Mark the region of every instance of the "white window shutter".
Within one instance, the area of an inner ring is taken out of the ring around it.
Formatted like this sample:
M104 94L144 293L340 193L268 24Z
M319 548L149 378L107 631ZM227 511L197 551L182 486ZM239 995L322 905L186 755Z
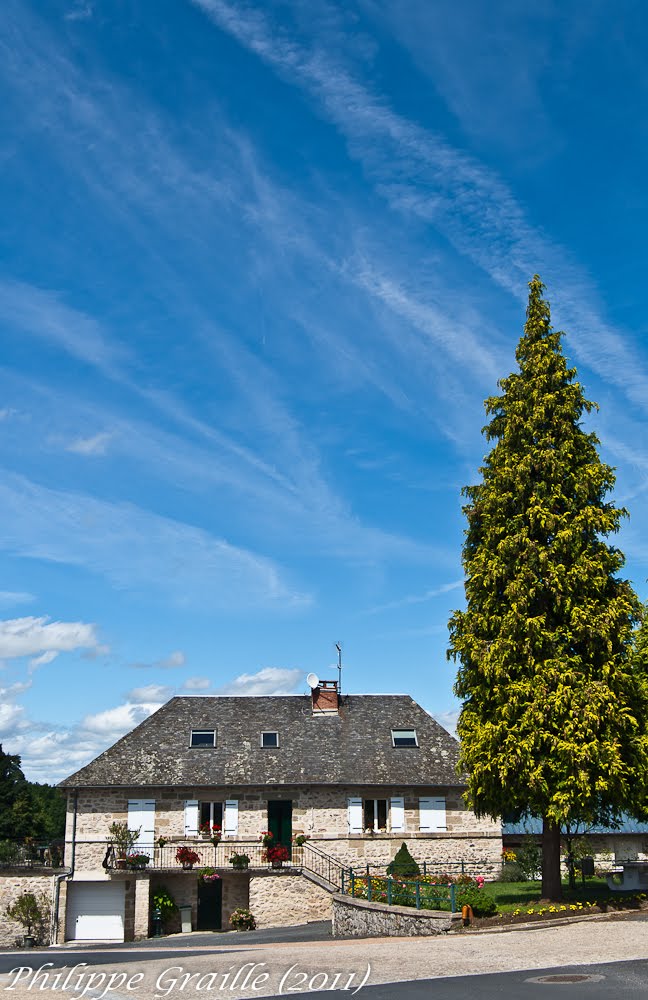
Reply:
M447 830L446 815L446 801L444 796L437 796L435 797L423 797L419 799L419 812L420 816L419 829L423 832L442 832Z
M140 803L140 833L137 841L135 847L143 852L148 853L152 856L154 845L155 819L155 800L142 800Z
M184 830L185 836L197 836L199 823L199 804L198 800L186 800L184 812Z
M134 847L139 846L139 840L141 839L143 822L142 809L143 800L128 800L128 815L127 824L129 831L138 832L138 839Z
M392 797L390 801L390 827L392 832L401 832L405 830L405 820L404 797Z
M362 798L348 798L348 821L349 833L363 833L363 819Z
M238 834L238 800L226 800L224 812L223 832L227 835L234 835Z

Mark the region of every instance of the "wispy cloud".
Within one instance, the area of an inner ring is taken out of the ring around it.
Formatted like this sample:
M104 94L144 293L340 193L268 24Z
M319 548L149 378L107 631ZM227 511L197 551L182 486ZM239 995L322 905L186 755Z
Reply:
M20 604L31 603L36 599L34 595L28 592L0 591L0 607L8 607Z
M350 155L361 163L376 190L395 211L419 218L444 235L459 252L474 261L498 284L522 302L526 301L528 279L538 270L549 285L559 290L559 301L553 318L571 332L570 349L599 375L622 390L643 409L648 408L648 375L628 337L613 329L600 315L595 287L566 251L529 222L525 211L504 181L479 161L449 144L445 138L396 113L383 97L371 91L337 55L314 44L309 48L274 28L264 11L243 3L235 6L222 0L193 0L217 25L274 68L281 77L307 91L347 140Z
M90 456L97 455L105 455L108 444L114 435L109 432L100 432L93 436L84 438L78 438L71 442L66 446L66 450L77 454Z
M179 668L185 666L186 662L186 657L184 652L178 650L171 653L167 656L163 658L150 663L142 662L133 663L131 666L137 669L160 669L165 670Z
M439 596L462 587L464 582L463 577L462 579L454 581L426 591L422 594L410 595L369 609L364 613L373 615L414 605L425 603Z
M311 598L290 587L280 569L270 560L216 538L203 529L162 517L130 504L97 500L86 495L48 489L16 475L5 475L0 486L0 514L4 527L0 547L22 556L79 566L105 577L121 589L154 591L179 604L192 603L199 607L243 608L262 605L293 609L307 605Z

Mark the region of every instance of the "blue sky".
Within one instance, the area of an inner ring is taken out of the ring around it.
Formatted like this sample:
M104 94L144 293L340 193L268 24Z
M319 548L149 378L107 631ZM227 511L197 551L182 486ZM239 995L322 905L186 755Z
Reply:
M5 0L0 11L0 159L3 173L0 401L0 661L0 738L34 780L58 780L92 757L173 694L300 692L308 670L334 676L335 641L343 642L344 688L351 692L407 692L450 727L457 708L452 692L454 667L445 660L448 615L461 604L461 486L473 482L485 450L483 400L513 367L530 276L541 273L568 354L600 412L589 421L618 476L615 500L632 512L619 539L635 589L647 599L648 353L644 299L648 156L648 17L641 2L543 3L401 0L226 2L222 0Z

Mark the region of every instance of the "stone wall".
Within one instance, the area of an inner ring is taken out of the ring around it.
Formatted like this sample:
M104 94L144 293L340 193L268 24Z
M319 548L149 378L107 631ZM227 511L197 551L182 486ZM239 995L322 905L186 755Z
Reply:
M42 895L47 908L47 918L42 928L38 929L38 933L41 943L49 943L50 924L49 920L54 882L53 875L34 874L26 871L13 871L9 869L0 874L0 948L12 948L21 945L25 931L24 927L19 923L11 920L6 914L7 907L13 904L20 895L24 892L34 893L38 898Z
M333 937L340 937L431 936L446 932L461 919L460 915L442 911L418 910L411 907L393 906L361 900L353 900L346 896L334 895L332 902L332 927Z
M230 930L229 918L234 910L241 907L250 907L250 874L242 871L224 875L222 879L223 896L222 901L222 930Z
M289 868L278 871L261 872L252 874L249 883L249 908L256 918L258 927L287 926L306 923L310 921L331 919L331 895L319 886L311 882L303 875L292 873Z
M501 862L501 826L486 818L478 819L464 806L460 789L384 787L379 790L361 787L319 786L281 788L220 788L188 787L184 789L156 789L155 837L164 836L170 844L192 842L184 834L184 804L187 799L218 801L237 798L239 805L239 828L237 836L223 837L222 848L258 845L260 832L268 826L267 798L291 800L293 805L293 832L307 834L314 845L350 864L389 862L404 839L417 860L456 862L463 860L492 866ZM79 789L77 809L75 867L79 871L101 871L110 822L127 820L127 800L145 795L146 789L88 789ZM405 804L405 830L393 833L348 835L347 799L354 796L363 798L403 796ZM418 797L445 793L447 810L447 832L421 833L419 829ZM73 796L69 796L66 841L66 865L71 863ZM484 874L491 874L491 867L484 867ZM201 843L205 852L205 842L195 838L196 844ZM206 856L203 863L210 863Z

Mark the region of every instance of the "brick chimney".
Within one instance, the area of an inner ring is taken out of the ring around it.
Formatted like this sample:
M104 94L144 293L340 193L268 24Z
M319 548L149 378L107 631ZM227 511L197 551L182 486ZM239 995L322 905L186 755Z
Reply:
M320 681L318 686L312 689L312 708L314 714L337 714L339 705L338 681Z

